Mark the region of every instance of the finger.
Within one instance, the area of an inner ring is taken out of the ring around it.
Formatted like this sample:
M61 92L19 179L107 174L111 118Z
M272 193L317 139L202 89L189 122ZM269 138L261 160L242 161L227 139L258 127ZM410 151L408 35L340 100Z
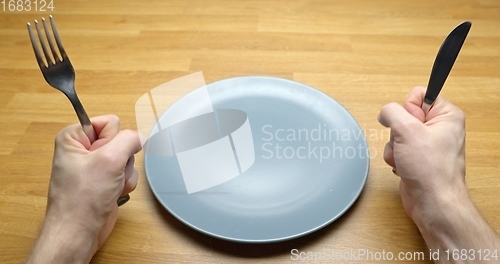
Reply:
M136 169L134 168L135 158L134 156L131 156L127 162L124 173L125 173L125 181L124 188L122 192L122 196L131 192L136 188L138 180L138 173Z
M122 196L131 192L135 189L137 184L138 178L138 173L136 169L134 168L135 158L133 155L132 157L130 157L126 164L124 172L125 174L125 181L124 188L122 192Z
M80 124L72 124L62 129L56 136L55 142L56 146L74 147L87 150L91 145L89 140L82 129Z
M126 164L130 157L131 157L142 149L141 143L137 132L130 130L122 130L105 145L98 149L107 152L112 153L116 163L119 164Z
M422 122L426 122L441 114L445 114L449 112L450 108L455 106L440 96L437 97L433 104L433 106L427 115L424 112L421 107L423 103L425 96L426 89L423 87L417 86L409 94L407 99L404 104L404 108L415 117Z
M135 169L133 169L132 174L131 172L128 179L125 183L123 191L121 195L122 196L134 191L137 186L138 182L138 171Z
M91 151L99 148L107 143L120 132L120 120L117 116L113 115L106 115L104 116L100 116L92 118L92 124L99 138L92 144Z
M378 117L378 120L383 126L392 128L396 125L406 122L411 119L413 119L413 118L402 106L398 104L393 102L386 105L382 108Z
M426 89L424 87L418 86L414 88L413 88L403 105L404 108L412 115L422 122L425 122L426 116L425 112L422 110L422 106L425 96Z
M101 115L103 116L98 116L91 118L92 124L97 133L101 137L107 137L111 136L112 137L116 135L119 131L120 125L120 119L115 115Z
M392 167L396 167L395 161L394 159L394 155L393 148L388 142L385 146L384 151L384 159L386 163Z
M464 124L465 118L463 111L458 107L440 96L438 96L433 106L426 117L426 124L431 125L435 122L439 122L440 119L437 117L446 115L448 120L453 120L460 123Z
M406 103L407 102L420 108L421 108L422 105L424 101L426 90L426 88L421 86L416 86L411 90L406 99Z
M126 165L125 168L124 172L125 176L125 181L127 181L131 176L134 170L135 156L131 156L128 160Z
M383 125L391 128L391 135L393 135L393 142L401 142L403 134L408 136L404 137L411 141L410 135L414 134L419 127L423 126L422 122L417 119L407 111L400 105L396 103L390 103L383 107L379 115L379 122Z

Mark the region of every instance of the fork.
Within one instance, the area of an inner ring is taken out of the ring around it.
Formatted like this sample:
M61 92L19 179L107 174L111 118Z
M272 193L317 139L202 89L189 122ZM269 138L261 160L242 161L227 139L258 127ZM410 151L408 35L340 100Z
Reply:
M64 49L53 19L52 15L49 15L53 38L50 35L49 30L45 18L42 18L42 22L45 33L45 37L50 47L50 54L37 20L34 21L40 44L45 58L45 62L38 46L36 37L29 22L27 24L29 34L37 62L42 73L45 79L49 85L65 94L70 101L75 111L84 132L92 144L97 138L97 134L82 104L78 97L74 86L75 78L75 71ZM124 204L131 198L128 194L119 198L117 202L119 206ZM54 44L53 39L54 37L57 47Z

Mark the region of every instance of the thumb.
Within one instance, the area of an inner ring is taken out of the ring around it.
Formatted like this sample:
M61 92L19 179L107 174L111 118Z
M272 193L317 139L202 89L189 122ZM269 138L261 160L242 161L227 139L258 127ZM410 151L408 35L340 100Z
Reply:
M411 114L421 121L423 124L426 120L426 114L422 109L421 107L424 101L426 90L426 88L420 86L416 86L418 87L413 88L409 95L404 103L403 107Z
M132 156L141 150L142 148L138 133L136 131L128 130L122 130L106 144L97 150L100 151L109 152L114 154L114 159L120 164L125 165L131 156Z

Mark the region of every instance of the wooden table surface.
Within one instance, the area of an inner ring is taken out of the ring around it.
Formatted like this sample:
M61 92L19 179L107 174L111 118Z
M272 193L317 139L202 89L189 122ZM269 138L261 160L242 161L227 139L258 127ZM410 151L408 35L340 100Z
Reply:
M338 220L320 231L296 240L268 245L251 245L226 242L197 233L172 217L155 199L148 185L143 168L143 151L137 155L136 165L140 173L139 185L130 202L120 209L119 220L109 240L93 259L93 263L150 263L183 262L189 263L278 262L292 262L292 248L304 252L343 252L360 249L375 252L425 252L425 262L429 262L427 249L417 229L404 212L398 190L399 180L381 158L388 133L376 120L380 107L391 101L402 102L413 86L426 84L438 48L451 29L464 20L473 21L472 29L443 91L442 95L463 109L467 119L467 183L475 203L486 219L496 230L500 230L500 2L496 0L378 0L299 0L295 1L275 0L235 1L227 0L77 1L53 0L54 11L9 11L9 0L0 12L0 191L0 263L19 263L25 259L36 236L44 215L55 133L67 125L76 122L76 117L65 97L45 83L35 61L25 23L53 13L65 46L77 73L77 91L90 116L113 113L121 118L123 127L136 129L134 106L139 97L158 85L193 72L203 71L207 83L236 76L261 75L282 77L310 85L326 93L344 105L358 121L367 134L372 156L369 175L364 191L354 206ZM364 258L354 262L373 263Z

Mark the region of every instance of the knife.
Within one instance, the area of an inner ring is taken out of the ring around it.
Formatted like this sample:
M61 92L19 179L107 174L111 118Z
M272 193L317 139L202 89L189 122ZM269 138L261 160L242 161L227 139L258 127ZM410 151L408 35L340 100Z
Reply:
M454 29L451 32L446 38L442 44L438 52L432 68L422 108L426 116L438 96L450 72L472 25L468 20L460 24Z

